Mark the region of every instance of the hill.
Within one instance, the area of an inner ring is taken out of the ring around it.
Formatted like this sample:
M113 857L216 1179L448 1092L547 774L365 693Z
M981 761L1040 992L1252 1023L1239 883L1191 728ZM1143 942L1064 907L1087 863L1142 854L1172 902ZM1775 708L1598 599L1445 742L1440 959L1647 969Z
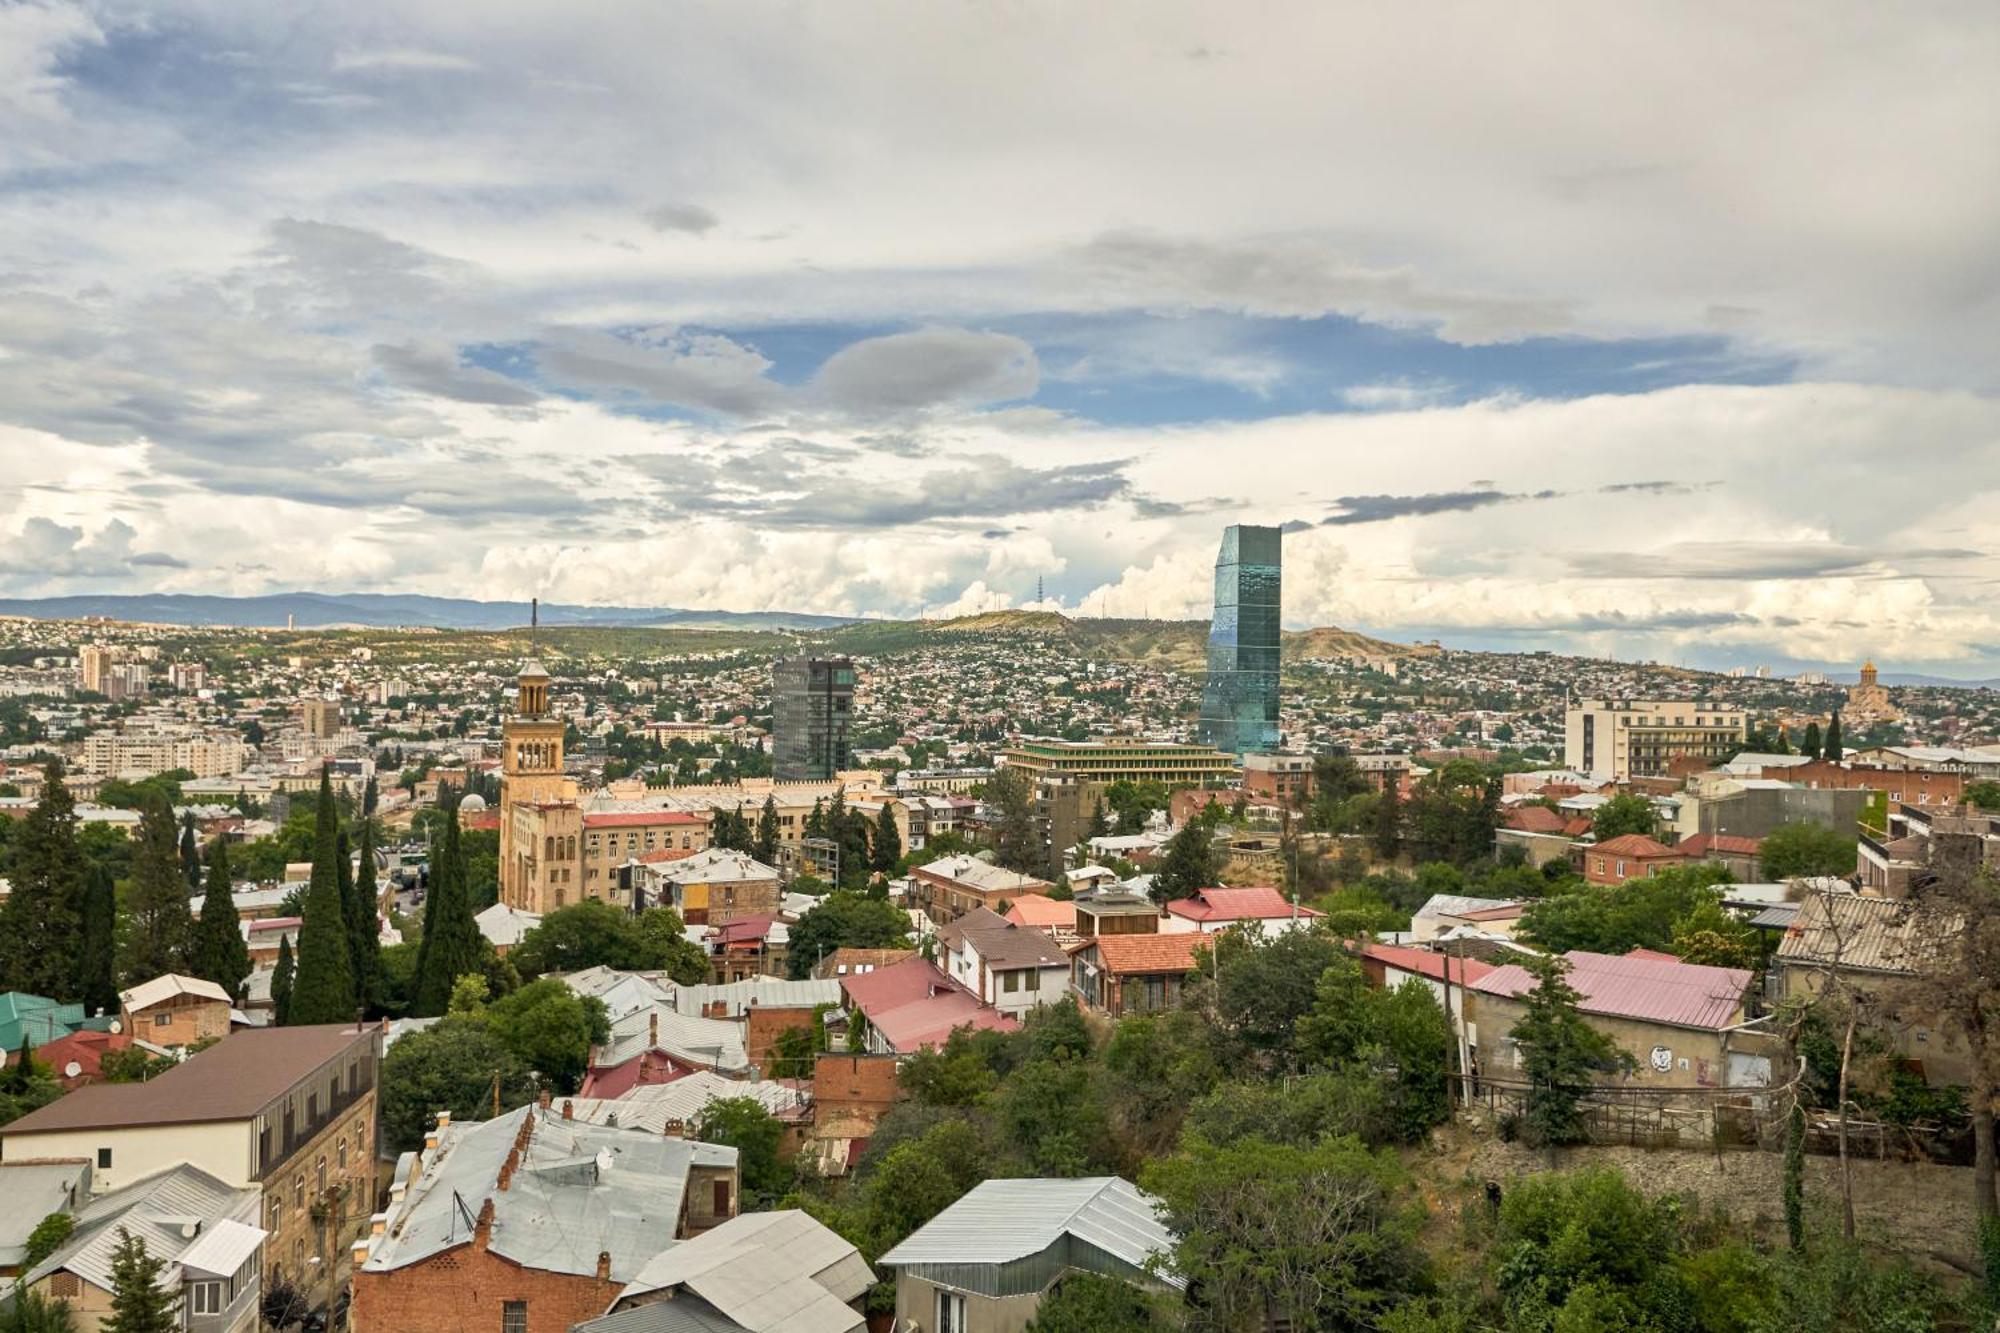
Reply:
M524 601L487 601L408 594L326 594L298 592L241 597L170 594L96 594L34 599L0 599L0 614L42 619L106 618L120 621L195 626L249 628L417 627L443 629L500 630L528 625L531 605ZM784 612L732 612L649 607L600 607L544 602L539 611L544 626L571 626L791 630L827 629L849 623L853 618Z
M968 638L1019 639L1066 651L1085 658L1136 662L1176 670L1200 670L1205 663L1209 622L1095 618L1074 619L1055 612L1008 610L937 621L863 621L827 633L824 641L830 649L861 655L881 654ZM1286 633L1281 637L1285 660L1340 657L1399 657L1435 652L1433 647L1395 644L1340 628L1326 627Z

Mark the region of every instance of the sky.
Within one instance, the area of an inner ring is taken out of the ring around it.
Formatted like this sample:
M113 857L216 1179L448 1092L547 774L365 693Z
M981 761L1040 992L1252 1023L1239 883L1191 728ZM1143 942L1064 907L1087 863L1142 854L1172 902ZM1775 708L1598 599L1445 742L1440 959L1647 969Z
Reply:
M1084 615L1206 617L1224 524L1285 525L1285 621L1472 646L1572 651L1706 665L1858 662L1972 678L2000 673L2000 7L1981 4L1576 4L784 3L67 3L0 3L0 593L373 591L626 605L910 616L1036 604Z

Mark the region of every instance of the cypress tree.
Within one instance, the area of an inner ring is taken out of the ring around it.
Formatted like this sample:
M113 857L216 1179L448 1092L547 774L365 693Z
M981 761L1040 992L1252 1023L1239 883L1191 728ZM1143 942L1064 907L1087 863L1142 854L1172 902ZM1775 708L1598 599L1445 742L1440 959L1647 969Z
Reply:
M1795 1100L1787 1118L1783 1160L1782 1187L1782 1201L1789 1243L1794 1251L1803 1249L1805 1239L1804 1151L1806 1119L1802 1103Z
M65 784L62 764L53 760L47 765L42 796L15 831L8 872L12 889L0 911L0 986L65 1002L75 1002L84 992L77 959L83 925L84 863L77 845L74 801Z
M754 852L757 859L767 865L776 866L779 854L779 826L777 810L773 796L768 795L759 817Z
M1831 717L1825 734L1823 746L1823 758L1829 762L1840 762L1844 756L1840 714L1836 710Z
M252 967L232 897L232 884L224 838L217 838L210 846L206 876L206 890L196 926L195 974L219 985L239 1002Z
M902 855L900 834L893 817L893 807L890 801L885 800L876 819L872 847L872 868L887 875L893 872Z
M341 892L341 839L329 775L323 768L316 817L313 869L305 897L289 1021L300 1025L351 1022L355 1014L355 995L348 937L348 920Z
M295 967L289 937L281 934L279 948L273 974L271 989L275 1024L280 1026L287 1025L290 1020L295 978Z
M362 815L365 820L372 820L378 806L378 790L376 778L371 774L366 784L364 791L362 805Z
M181 1326L179 1295L161 1287L158 1281L166 1262L150 1255L144 1242L120 1225L111 1265L112 1294L110 1315L101 1325L102 1333L177 1333Z
M373 820L364 818L361 825L358 866L348 901L348 922L350 953L354 974L354 986L358 1006L369 1014L375 1013L380 1005L379 966L379 902L374 859Z
M1374 837L1375 851L1383 861L1392 861L1400 853L1402 834L1402 803L1398 776L1393 772L1384 773L1384 784L1376 810Z
M116 904L115 887L109 869L93 863L87 871L82 901L80 940L77 963L82 1002L90 1015L116 1014L120 1008L116 972Z
M203 880L201 855L192 809L183 812L179 849L182 870L188 885L188 892L191 897L201 891Z
M426 904L426 922L420 948L413 1012L417 1016L440 1016L447 1011L453 987L460 976L483 970L485 943L475 922L468 893L466 868L460 838L455 800L446 806L441 836L433 852L432 889Z
M133 856L133 879L129 902L129 929L122 972L128 984L137 984L168 973L184 972L189 967L194 931L189 892L180 861L173 814L164 794L156 791L149 797L140 819Z
M1822 746L1821 732L1817 721L1811 721L1803 735L1799 752L1808 758L1816 760L1820 757Z

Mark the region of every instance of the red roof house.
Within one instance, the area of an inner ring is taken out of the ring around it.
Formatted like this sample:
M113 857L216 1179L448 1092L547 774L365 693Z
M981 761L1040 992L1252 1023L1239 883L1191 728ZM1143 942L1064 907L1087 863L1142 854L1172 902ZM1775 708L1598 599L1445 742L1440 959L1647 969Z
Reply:
M1643 834L1629 833L1583 848L1584 877L1593 884L1618 885L1633 879L1650 877L1661 869L1688 860L1686 854Z
M1212 933L1243 922L1265 923L1266 930L1287 928L1295 922L1302 925L1325 914L1317 910L1292 903L1276 888L1264 886L1240 888L1209 888L1198 890L1193 897L1168 903L1165 908L1167 915L1161 924L1161 933L1169 934L1196 931Z

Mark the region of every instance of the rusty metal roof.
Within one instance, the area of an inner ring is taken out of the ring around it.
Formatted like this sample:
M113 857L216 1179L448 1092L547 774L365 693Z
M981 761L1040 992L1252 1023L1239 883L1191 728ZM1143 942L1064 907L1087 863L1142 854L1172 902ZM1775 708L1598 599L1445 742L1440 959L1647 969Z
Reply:
M1815 892L1802 901L1776 952L1781 965L1821 967L1839 966L1879 972L1905 974L1913 972L1922 947L1917 913L1909 902L1855 894Z

